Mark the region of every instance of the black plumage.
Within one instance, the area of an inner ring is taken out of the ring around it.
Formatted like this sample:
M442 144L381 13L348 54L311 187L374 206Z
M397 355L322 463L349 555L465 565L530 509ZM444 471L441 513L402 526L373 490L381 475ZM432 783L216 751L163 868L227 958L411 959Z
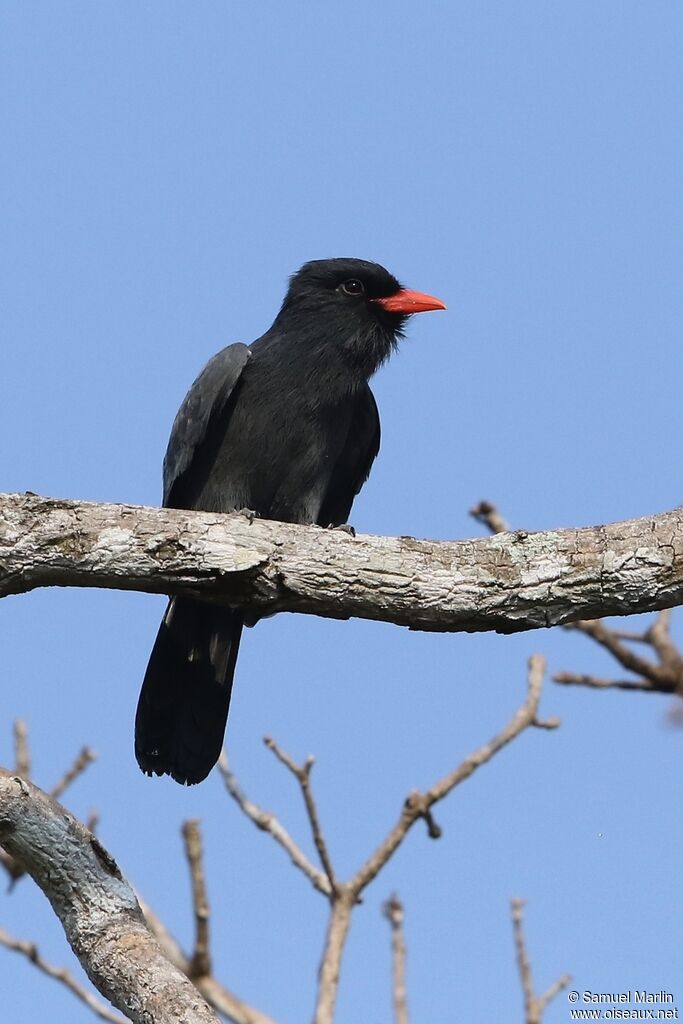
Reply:
M381 266L354 258L308 262L291 280L285 300L271 328L250 346L232 344L212 358L193 384L176 416L164 462L164 506L225 512L248 508L264 518L329 527L346 523L354 498L367 478L380 445L380 416L367 381L394 349L407 316L424 309L445 308L439 300L406 289ZM157 636L143 683L136 716L135 747L139 767L149 774L169 774L180 783L196 783L205 778L219 756L224 734L244 612L185 598L171 598Z

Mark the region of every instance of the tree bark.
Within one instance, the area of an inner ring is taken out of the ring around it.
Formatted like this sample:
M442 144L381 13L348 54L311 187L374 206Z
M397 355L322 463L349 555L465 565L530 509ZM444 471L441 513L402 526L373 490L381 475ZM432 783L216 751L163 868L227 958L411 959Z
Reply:
M603 526L532 533L516 531L474 540L434 541L405 537L351 536L343 532L217 514L44 498L29 494L0 495L0 597L46 586L100 587L173 594L183 593L226 604L255 608L262 612L293 611L338 618L359 617L390 622L420 630L513 632L602 616L647 612L683 603L683 510Z
M0 768L0 844L21 864L43 891L60 920L72 948L95 987L133 1022L144 1024L218 1024L218 1019L192 983L167 959L147 925L134 894L112 858L88 829L53 799L31 783Z

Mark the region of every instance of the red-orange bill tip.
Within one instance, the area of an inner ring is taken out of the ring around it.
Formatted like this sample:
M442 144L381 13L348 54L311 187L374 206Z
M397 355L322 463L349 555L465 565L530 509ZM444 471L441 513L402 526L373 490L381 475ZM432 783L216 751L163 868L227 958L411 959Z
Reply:
M389 313L408 315L423 311L438 310L446 310L446 305L440 299L421 292L405 289L401 289L393 295L373 300Z

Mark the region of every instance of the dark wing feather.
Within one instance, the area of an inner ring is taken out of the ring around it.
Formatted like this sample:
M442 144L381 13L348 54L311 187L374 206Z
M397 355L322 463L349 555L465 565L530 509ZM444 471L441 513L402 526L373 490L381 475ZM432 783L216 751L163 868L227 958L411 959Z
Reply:
M345 445L335 465L317 521L320 526L337 526L346 523L355 497L367 479L372 465L380 447L380 422L376 402L367 384L359 394L351 421Z
M169 507L191 507L191 502L187 501L184 479L201 449L210 437L211 427L223 414L251 354L247 346L241 343L236 343L220 351L206 365L189 390L178 412L173 425L164 461L163 472L163 504Z

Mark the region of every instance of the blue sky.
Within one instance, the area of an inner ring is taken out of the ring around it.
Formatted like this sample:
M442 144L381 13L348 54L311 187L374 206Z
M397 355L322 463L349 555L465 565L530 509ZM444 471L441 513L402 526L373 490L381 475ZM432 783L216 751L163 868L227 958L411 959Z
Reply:
M580 2L292 4L112 2L5 3L0 7L0 92L2 247L1 490L157 504L163 451L175 410L200 367L220 346L260 335L276 314L289 274L307 259L346 255L378 260L410 286L442 296L450 310L415 318L397 356L374 379L383 427L382 452L351 516L359 531L450 538L478 534L466 510L481 497L496 501L514 525L531 529L595 523L661 511L681 503L678 440L683 432L679 364L682 293L683 8L672 0ZM357 911L340 990L339 1021L390 1022L388 929L379 908L393 890L405 901L409 999L414 1021L523 1020L507 904L512 895L527 897L530 951L539 988L569 970L579 990L669 989L683 1003L681 898L677 882L683 841L682 734L666 726L667 697L564 690L547 683L542 711L563 717L559 732L526 734L437 809L444 837L433 843L417 828ZM234 990L286 1024L310 1018L325 918L324 902L227 800L216 777L189 791L139 774L132 753L133 709L164 600L137 594L53 590L0 603L0 761L11 761L11 721L21 714L30 724L36 781L50 786L85 742L101 756L65 801L76 813L101 812L101 837L130 878L186 946L192 937L189 893L178 829L183 817L200 817L204 825L217 972ZM388 625L285 616L258 625L243 638L228 735L232 763L249 796L273 811L312 853L298 793L260 741L269 733L297 758L316 753L315 786L331 849L342 876L353 872L392 823L409 788L427 786L500 728L524 697L526 656L541 650L551 668L614 674L612 666L586 639L558 631L510 637L417 635ZM8 1020L90 1021L88 1011L18 958L0 949L0 987ZM0 924L17 936L37 939L46 958L73 966L73 958L40 893L25 882L0 902ZM546 1014L547 1024L570 1019L562 996Z

